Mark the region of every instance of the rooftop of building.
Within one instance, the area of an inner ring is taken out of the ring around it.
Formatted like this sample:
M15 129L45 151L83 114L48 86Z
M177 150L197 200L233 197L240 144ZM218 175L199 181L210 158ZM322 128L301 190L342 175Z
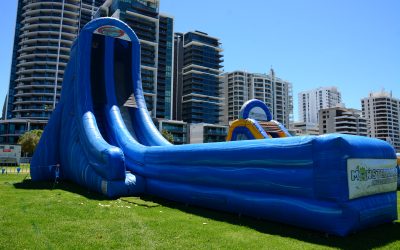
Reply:
M386 97L387 98L394 98L392 94L392 91L389 92L384 90L383 88L381 91L374 92L370 92L369 97L378 98ZM396 97L395 99L397 99Z
M235 71L225 72L221 75L224 76L231 75L236 73L241 74L243 74L243 76L256 77L271 79L272 78L272 74L271 70L269 73L252 73L245 70L233 70ZM273 74L275 81L281 82L290 83L290 82L281 78L277 77L276 77L275 73ZM272 71L274 70L272 69L271 69Z
M320 86L322 87L318 87L310 90L306 90L299 92L299 95L302 94L314 92L320 91L329 90L336 92L340 92L336 86Z

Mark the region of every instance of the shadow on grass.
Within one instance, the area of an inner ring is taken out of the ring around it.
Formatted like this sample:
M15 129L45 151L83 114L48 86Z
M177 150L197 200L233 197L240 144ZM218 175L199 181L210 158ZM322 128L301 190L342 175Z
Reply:
M21 182L13 184L15 188L19 189L38 190L63 190L69 192L75 193L83 196L89 199L94 200L107 200L109 199L105 196L81 187L81 186L65 181L64 180L58 183L50 182L35 182L30 179L26 179Z
M240 216L233 214L193 206L189 206L159 198L150 196L145 196L141 199L157 203L163 206L180 210L186 213L194 214L199 216L217 221L226 222L234 225L238 225L250 228L258 231L267 234L296 239L305 242L342 249L370 249L384 246L390 243L400 240L400 222L391 223L382 225L355 233L345 237L340 237L319 232L279 223L257 219L245 216Z
M385 246L400 239L400 223L385 224L372 228L344 237L339 237L297 227L264 220L259 220L245 216L240 217L234 214L207 209L194 206L188 206L184 204L175 202L152 196L143 196L140 198L146 202L152 202L160 204L160 205L213 220L222 222L226 222L233 225L238 225L250 228L262 233L295 239L301 241L316 244L318 245L344 249L370 249ZM19 183L14 183L15 188L19 189L40 190L62 190L78 194L92 200L109 200L106 196L85 189L73 183L63 181L55 185L51 182L34 182L29 179Z

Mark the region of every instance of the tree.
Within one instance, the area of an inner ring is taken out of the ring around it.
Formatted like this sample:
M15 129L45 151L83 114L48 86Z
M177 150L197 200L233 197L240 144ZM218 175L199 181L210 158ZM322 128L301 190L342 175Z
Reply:
M22 152L29 155L30 156L32 156L34 151L36 147L39 142L41 136L43 132L43 130L32 130L26 132L19 138L18 143L19 144L21 145Z
M172 134L168 131L164 129L163 128L162 133L163 137L168 141L171 143L174 143L174 138Z

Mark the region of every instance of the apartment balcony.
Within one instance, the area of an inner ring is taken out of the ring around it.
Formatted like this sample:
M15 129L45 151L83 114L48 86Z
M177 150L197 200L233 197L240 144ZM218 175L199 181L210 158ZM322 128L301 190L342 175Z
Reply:
M29 39L25 38L26 39L21 39L18 45L23 46L42 46L53 47L57 47L58 49L58 45L59 39L37 38L33 38ZM70 41L63 41L71 44L73 43Z
M63 15L63 18L73 19L78 17L79 15L78 9L74 10L65 8L62 11L62 6L61 8L62 3L53 2L52 4L56 5L59 4L60 8L53 8L40 6L39 5L37 9L29 8L28 8L22 13L22 17L29 18L33 16L58 16L61 20L61 15Z
M31 56L32 57L36 55L44 56L50 54L52 54L57 55L58 51L58 45L57 47L53 46L22 46L17 52L21 54L18 58ZM22 54L25 53L27 54Z
M21 34L19 37L21 39L28 38L30 38L28 39L37 37L40 35L54 36L54 38L58 36L60 32L58 31L49 31L43 30L41 31L30 31L22 33ZM71 33L63 31L61 33L62 36L61 37L62 40L69 40L73 41L76 37L76 33Z
M43 26L50 25L60 25L61 21L61 17L55 16L26 16L21 22L23 28L29 25L40 24ZM65 21L67 20L63 19L62 25L72 27L77 29L77 20L69 21L71 20Z
M0 136L18 136L22 135L26 132L25 128L24 130L14 130L2 131L0 134Z
M335 121L335 126L341 126L345 125L354 126L354 128L357 124L356 122L350 121Z
M34 82L26 83L18 83L15 89L20 90L39 89L43 89L47 88L50 89L54 89L54 80L52 83L48 82L42 82L44 83L38 82ZM62 86L60 85L58 85L57 88L61 89Z
M223 66L218 63L214 61L206 61L200 58L192 58L184 60L184 65L188 65L196 67L202 67L211 69L218 70L223 67Z
M33 15L27 15L21 22L21 24L24 24L38 22L49 22L56 23L56 22L60 23L60 21L61 17L56 15L37 15L31 16ZM77 26L78 22L78 19L64 18L63 21L64 26L66 24L74 26Z
M359 134L355 131L336 131L337 133L344 134L353 135L357 135Z
M352 113L348 114L342 113L342 114L341 116L337 116L336 115L335 120L344 119L352 120L356 120L356 117L351 114Z
M56 13L48 12L44 13L40 11L35 11L37 12L32 12L27 15L24 16L21 22L22 24L26 24L29 23L33 20L42 20L43 18L47 18L52 17L57 19L60 21L61 21L61 17L60 12ZM79 12L77 15L73 14L72 15L65 12L64 11L63 22L64 23L70 24L73 23L78 23Z
M45 61L51 61L56 62L57 60L58 55L61 62L68 63L69 59L69 50L68 48L67 53L64 52L65 54L60 53L59 55L56 53L50 53L52 54L46 53L38 53L20 54L18 57L18 62L22 63L27 62L36 62L36 59L40 64L40 62Z
M48 68L43 67L23 68L22 68L16 72L17 75L30 74L36 75L34 73L52 74L54 75L57 73L63 74L64 72L64 70L58 70L57 72L56 66L51 66L53 67L46 67ZM66 65L64 62L64 66Z
M44 114L34 114L22 115L17 113L17 115L16 116L21 119L32 119L43 120L47 120L49 119L51 115L50 113Z
M394 122L390 119L381 119L379 120L375 120L374 122L376 126L385 126L389 124L391 124Z
M42 1L32 1L24 0L25 6L23 7L23 11L24 10L36 7L40 7L43 5L50 5L62 7L62 2L54 2L49 0L47 3ZM80 1L79 0L75 0L76 3L74 4L67 2L64 3L64 8L77 9L79 9L79 5ZM71 0L70 1L71 3Z
M41 112L45 110L46 109L42 106L43 107L31 107L17 108L12 111L13 113L18 112ZM49 110L50 112L50 109Z
M210 136L225 136L227 135L227 131L220 131L206 130L204 134L207 136L207 135Z
M15 94L15 97L21 97L38 96L54 96L54 90L53 92L49 91L51 92L17 92L19 93ZM60 95L60 93L57 93L57 97L61 96Z
M174 128L163 126L162 129L164 129L172 133L177 134L185 134L187 133L187 129L182 127L174 127Z
M339 126L341 127L336 127L336 132L340 133L344 132L351 133L357 133L357 129L356 127L348 126Z
M55 31L60 30L60 22L53 23L39 22L28 22L30 23L26 23L20 30L21 32L30 31L35 31L44 30ZM71 33L77 33L78 29L76 26L74 26L67 24L62 24L62 30L68 30L70 34Z
M135 25L139 25L143 30L150 32L156 33L157 23L152 17L151 20L146 17L138 15L137 14L137 13L130 12L126 17L127 21L127 23L131 23ZM132 14L136 14L137 16L132 15ZM133 23L131 22L129 21L133 21Z
M21 63L17 64L17 68L34 69L38 68L37 69L41 68L43 69L47 67L47 68L51 68L49 66L56 68L57 64L57 60L56 58L52 58L48 57L50 58L43 58L40 60L31 60L33 61L22 60L18 61ZM62 59L63 60L59 60L58 65L60 66L59 69L63 70L67 65L67 61Z
M385 119L383 120L391 119L393 116L390 114L377 114L379 115L375 115L375 119Z
M68 56L69 59L70 47L68 46L64 46L66 47L61 46L60 48L52 46L26 46L22 47L18 51L21 55L17 58L21 58L23 56L35 55L39 55L58 54L58 50L60 49L60 55L63 55ZM27 54L22 54L25 53Z
M13 103L15 105L19 105L36 104L43 104L52 105L54 101L55 100L18 100ZM55 101L58 102L58 101L59 100Z
M217 46L206 43L195 41L193 41L193 40L189 42L184 45L184 49L185 48L196 46L200 47L205 46L212 48L219 52L221 52L224 50L219 46Z
M55 81L55 76L44 76L40 77L36 76L25 76L23 77L19 77L14 81L19 82L24 82L41 81ZM59 77L58 79L58 83L61 85L63 79Z
M224 72L218 69L207 67L200 65L194 64L190 64L183 67L183 72L187 71L191 69L195 69L198 70L205 72L214 72L218 75L223 73Z

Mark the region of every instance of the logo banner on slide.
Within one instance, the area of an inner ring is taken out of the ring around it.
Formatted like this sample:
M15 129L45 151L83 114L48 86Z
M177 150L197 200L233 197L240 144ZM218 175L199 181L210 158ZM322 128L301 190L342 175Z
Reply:
M365 196L370 195L387 192L395 191L397 188L397 178L396 159L347 159L347 170L349 194L349 199L353 199Z
M100 34L106 36L110 36L110 37L122 39L127 41L131 41L131 40L127 34L122 30L117 27L111 26L104 26L100 27L93 32L96 34Z

